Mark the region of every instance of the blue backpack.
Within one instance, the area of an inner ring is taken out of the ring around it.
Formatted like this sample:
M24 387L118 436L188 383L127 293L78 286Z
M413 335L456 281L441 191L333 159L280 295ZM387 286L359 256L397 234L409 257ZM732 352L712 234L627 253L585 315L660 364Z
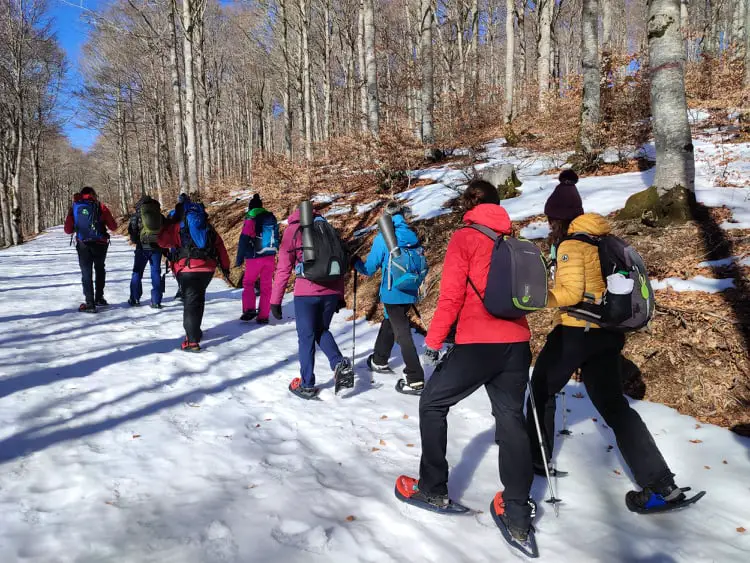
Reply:
M254 253L256 257L275 255L278 251L280 242L278 222L275 216L269 212L258 215L255 219L255 224L256 236L253 241Z
M388 266L388 289L394 289L419 298L420 290L429 270L422 245L415 245L413 246L399 247L400 253L395 257L393 252L389 255Z
M78 240L85 243L101 240L107 237L101 220L101 209L100 205L97 201L88 199L89 200L80 200L73 203L72 208L74 220L74 227L76 234Z
M184 204L184 217L181 224L180 232L181 246L177 253L180 259L185 258L212 259L216 259L215 242L215 233L210 225L208 221L208 216L202 204L189 202Z

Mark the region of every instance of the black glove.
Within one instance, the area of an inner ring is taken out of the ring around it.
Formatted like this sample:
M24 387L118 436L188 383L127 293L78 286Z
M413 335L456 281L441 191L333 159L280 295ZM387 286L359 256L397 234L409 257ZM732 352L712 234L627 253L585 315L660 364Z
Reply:
M440 355L439 350L435 350L425 345L423 353L423 362L426 366L430 366L435 367L439 363Z
M281 304L272 304L271 307L271 313L275 319L280 320L282 319L282 308Z

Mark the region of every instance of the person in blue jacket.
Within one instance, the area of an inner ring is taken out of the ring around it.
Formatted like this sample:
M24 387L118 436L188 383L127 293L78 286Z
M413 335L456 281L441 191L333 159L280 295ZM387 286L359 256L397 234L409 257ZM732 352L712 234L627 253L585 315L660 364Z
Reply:
M398 381L396 389L405 394L420 394L424 386L424 373L412 335L408 313L418 300L418 296L398 290L390 282L389 268L390 254L382 233L378 233L373 242L372 247L364 263L359 257L353 257L352 264L357 272L370 277L380 268L382 277L379 294L384 307L385 318L380 327L373 353L368 357L367 364L371 371L381 373L394 373L388 363L395 341L399 344L405 365L404 373L407 379ZM406 216L410 215L410 209L395 201L391 201L386 205L385 212L391 215L397 241L399 248L415 249L422 253L421 245L418 236L408 225Z

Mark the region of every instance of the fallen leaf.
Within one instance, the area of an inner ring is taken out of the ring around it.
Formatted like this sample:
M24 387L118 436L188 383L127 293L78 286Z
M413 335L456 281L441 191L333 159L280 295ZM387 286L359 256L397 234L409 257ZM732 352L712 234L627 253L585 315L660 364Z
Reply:
M581 392L577 392L572 395L575 398L580 399L584 398L584 396Z
M621 472L618 470L614 470L614 473L618 475L621 475Z
M711 468L710 466L706 465L704 465L704 468L708 470L712 469Z
M736 531L740 533L745 533L746 531L747 530L743 527L740 527L736 528Z
M592 417L592 421L594 422L597 422L598 420L598 419L594 417L593 419Z
M385 446L387 445L386 442L382 439L380 439L379 443L381 446Z
M267 418L263 420L267 421L271 421L273 419L269 418Z
M373 452L381 451L380 450L380 448L374 447L370 450Z
M261 426L258 422L255 427L258 428Z
M387 415L383 415L379 418L382 420L384 420L388 418L388 416Z
M691 443L696 444L702 443L702 440L698 439L692 439L688 441Z
M728 464L727 460L723 460L723 461L722 463L726 465Z
M613 446L612 445L608 445L607 450L607 452L609 452L613 450Z
M404 414L403 417L403 419L407 419L410 417L406 414Z
M256 484L252 484L245 487L248 489L253 489L257 487L257 485Z
M699 429L703 427L699 424L695 424L695 429Z
M142 436L139 434L133 434L132 438L135 439L139 438Z
M105 501L105 504L112 506L116 506L116 503L113 501Z
M406 444L406 447L414 447L414 444L413 443L410 443Z
M346 521L351 522L355 521L356 519L357 518L353 515L350 515L346 517Z

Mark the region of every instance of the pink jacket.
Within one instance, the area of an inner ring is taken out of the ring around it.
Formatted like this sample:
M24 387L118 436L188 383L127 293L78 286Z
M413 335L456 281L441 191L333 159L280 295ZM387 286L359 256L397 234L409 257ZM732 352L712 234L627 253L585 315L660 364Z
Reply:
M296 265L302 260L301 239L299 232L300 213L297 208L288 219L288 225L283 234L278 256L273 289L270 303L277 305L281 303L290 277ZM295 296L344 295L344 278L323 284L319 284L297 276L293 290Z

